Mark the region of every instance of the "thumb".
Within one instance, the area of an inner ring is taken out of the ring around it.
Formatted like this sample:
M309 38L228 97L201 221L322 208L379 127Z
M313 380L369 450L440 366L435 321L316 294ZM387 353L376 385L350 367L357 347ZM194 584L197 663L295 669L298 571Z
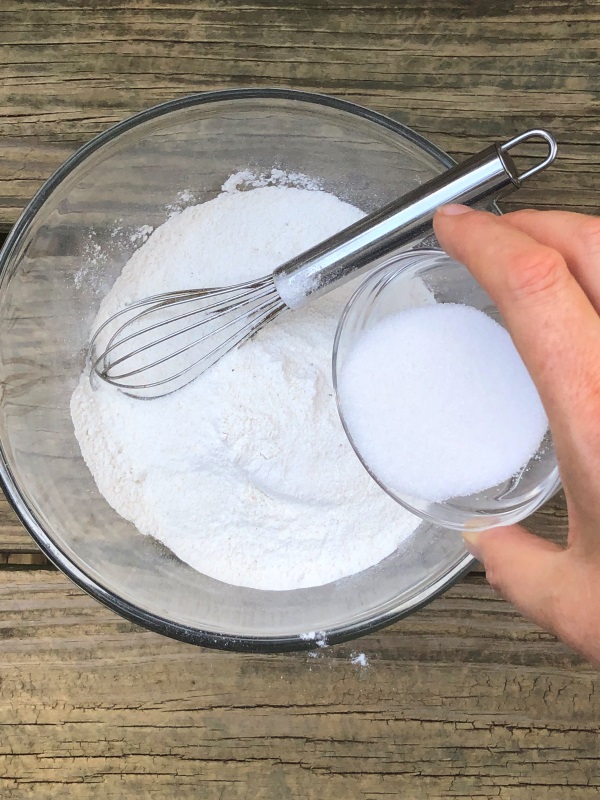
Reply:
M557 633L559 608L558 601L561 594L564 550L552 543L533 535L520 526L497 528L479 532L463 531L463 538L467 549L483 563L488 581L497 593L515 605L522 613L545 629Z

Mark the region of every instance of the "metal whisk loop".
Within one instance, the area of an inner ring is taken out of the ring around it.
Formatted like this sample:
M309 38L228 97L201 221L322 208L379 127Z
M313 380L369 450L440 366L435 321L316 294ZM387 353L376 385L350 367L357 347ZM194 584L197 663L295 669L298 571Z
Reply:
M138 301L129 305L112 315L99 327L91 341L90 347L92 354L92 368L103 377L107 376L109 371L106 366L109 362L109 356L115 348L149 330L148 327L119 339L120 335L131 323L131 311L143 308L137 316L139 320L156 309L168 304L175 305L196 300L198 295L190 291L183 293L175 292L156 295L147 298L143 301ZM126 320L112 333L100 356L94 357L98 349L98 344L104 332L122 318ZM167 320L159 324L169 324Z
M115 374L113 370L116 365L130 360L136 355L147 351L165 342L170 341L176 336L197 329L199 324L194 324L184 328L175 335L171 334L156 340L150 345L145 345L114 361L109 363L104 372L114 384L118 382L121 388L136 388L137 384L125 384L122 380L147 372L153 368L161 365L203 343L210 337L221 334L232 326L239 322L239 318L233 319L174 351L170 351L167 355L124 373ZM270 312L276 304L272 300L252 310L248 315L249 322L222 342L199 360L204 360L234 341L238 345L242 339L235 338L241 336L245 339L247 330L254 331L258 330L256 320L260 313L265 311ZM161 385L189 371L195 365L190 365L175 376L165 378L156 382L144 384L146 388ZM152 330L152 326L148 326L147 330Z
M192 291L181 291L155 295L129 305L111 316L96 332L91 345L91 370L105 381L136 397L151 398L170 393L188 383L230 350L245 341L286 308L278 295L270 277L230 287Z
M141 370L153 367L159 362L144 363L144 367L122 374L115 374L113 370L119 364L127 361L137 355L173 338L174 333L168 333L148 344L143 345L134 350L127 350L125 355L114 359L110 357L116 350L134 339L163 327L197 315L201 313L206 315L205 323L218 316L222 316L236 307L242 297L237 295L227 306L221 301L205 307L195 308L183 314L166 318L159 322L155 322L131 333L121 335L132 326L132 320L125 321L112 335L100 359L94 363L95 370L99 366L98 361L103 360L102 374L115 380L135 374ZM167 293L149 297L144 305L148 305L136 317L136 322L157 311L198 300L209 295L212 296L217 293L227 293L232 290L203 290L190 297L180 297L178 293ZM108 320L107 324L141 304L136 303L119 312ZM175 335L181 335L198 327L197 321L177 331ZM173 352L163 360L175 356L184 351L183 347L178 351ZM263 294L257 294L257 299L270 293L265 290ZM195 343L191 343L186 350Z

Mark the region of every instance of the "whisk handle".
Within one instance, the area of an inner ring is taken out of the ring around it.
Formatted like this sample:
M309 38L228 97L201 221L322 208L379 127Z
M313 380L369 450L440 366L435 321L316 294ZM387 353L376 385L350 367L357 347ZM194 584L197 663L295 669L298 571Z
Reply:
M375 261L401 248L432 231L432 220L436 209L448 203L457 202L473 206L505 195L521 186L523 182L552 163L557 153L556 141L547 131L535 129L523 133L504 143L496 143L359 221L304 253L280 266L273 273L273 279L280 297L289 308L296 309L305 305L312 299L322 295L373 267ZM522 142L541 138L548 146L548 156L523 174L519 174L509 150Z

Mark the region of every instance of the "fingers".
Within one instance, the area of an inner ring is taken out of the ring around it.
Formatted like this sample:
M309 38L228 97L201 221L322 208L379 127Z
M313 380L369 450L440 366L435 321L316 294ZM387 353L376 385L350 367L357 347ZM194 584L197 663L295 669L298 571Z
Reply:
M522 612L600 666L600 647L596 622L600 615L600 587L597 573L598 531L597 476L600 472L600 433L597 422L600 411L600 222L578 215L556 212L518 212L503 218L458 206L449 206L437 213L433 225L441 245L453 257L465 264L497 305L517 347L538 388L549 417L568 503L570 520L569 547L565 550L530 534L518 526L463 535L468 548L483 561L490 584L503 596L515 604Z
M590 415L597 416L600 399L600 320L584 291L570 272L564 259L558 251L541 244L529 235L490 213L467 209L464 213L459 213L464 207L449 206L438 212L434 220L435 231L442 246L450 255L466 265L496 303L519 351L537 386L551 422L556 441L564 432L566 439L584 438L588 435Z
M546 629L555 630L555 606L557 599L557 576L560 566L558 558L563 552L558 546L531 534L519 525L476 533L465 532L463 536L467 548L484 564L487 579L496 592L511 602L524 614Z
M467 548L483 562L488 580L497 593L514 604L523 614L545 629L550 631L600 666L600 641L593 634L593 628L600 612L600 587L589 565L575 558L571 552L531 534L519 525L476 533L467 532L463 534Z
M570 212L550 211L522 210L505 215L502 220L540 242L543 242L563 255L569 269L583 289L596 311L600 314L600 218Z

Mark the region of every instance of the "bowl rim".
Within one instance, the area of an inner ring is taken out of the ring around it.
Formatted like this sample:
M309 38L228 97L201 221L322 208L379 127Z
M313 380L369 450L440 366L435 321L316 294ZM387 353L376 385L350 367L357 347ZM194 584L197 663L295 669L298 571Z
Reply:
M134 114L108 128L77 149L41 186L21 213L8 235L0 252L0 284L4 275L10 254L19 244L36 215L46 201L70 173L101 147L142 124L173 112L208 104L236 100L253 100L292 101L335 109L367 120L408 140L433 157L444 167L449 168L457 162L430 141L410 128L385 115L360 105L328 95L284 88L237 88L196 93L161 103ZM85 592L126 619L152 631L186 643L217 649L261 653L309 650L315 648L315 641L302 633L270 636L240 635L204 630L174 622L144 609L110 591L73 562L48 536L21 492L10 467L4 448L0 440L0 486L24 527L51 562ZM319 632L319 643L329 645L344 642L383 628L422 608L447 590L472 568L475 558L466 551L464 558L447 571L431 586L418 592L410 604L400 603L390 610L373 618L347 623Z

